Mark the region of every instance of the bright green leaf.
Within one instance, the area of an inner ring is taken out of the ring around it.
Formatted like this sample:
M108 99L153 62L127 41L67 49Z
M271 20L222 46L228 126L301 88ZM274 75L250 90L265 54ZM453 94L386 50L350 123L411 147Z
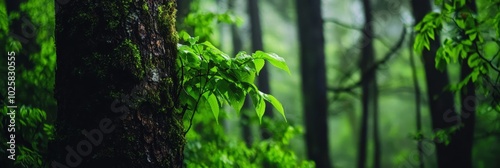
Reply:
M259 73L264 66L265 65L265 61L261 59L255 59L254 62L257 73L258 75Z
M275 97L269 94L266 94L259 91L262 96L264 99L272 104L284 118L286 122L286 119L283 106L282 105Z
M480 72L477 70L473 71L470 75L473 83L474 82L476 81L478 76L479 76Z
M253 104L255 104L255 109L260 122L261 124L262 122L262 118L265 112L266 103L265 102L263 98L259 96L257 96L258 98L256 101L258 102Z
M427 35L433 40L435 40L435 37L434 30L430 29L432 30L427 31Z
M213 93L206 93L204 96L206 99L214 116L216 120L217 124L219 124L218 120L219 112L220 109L218 101L216 97Z
M268 61L274 66L283 70L284 70L290 74L292 74L291 73L284 59L276 54L272 53L267 53L260 51L258 51L253 55L258 58L262 58Z
M186 31L180 31L178 34L179 38L184 41L188 41L191 37Z
M469 46L473 45L472 44L472 41L468 40L464 40L463 39L462 44Z
M424 38L423 45L424 45L426 49L430 51L430 44L429 40L425 35Z
M230 83L232 84L229 84L229 90L228 94L230 102L230 105L239 113L241 110L244 104L246 95L244 91L234 83Z

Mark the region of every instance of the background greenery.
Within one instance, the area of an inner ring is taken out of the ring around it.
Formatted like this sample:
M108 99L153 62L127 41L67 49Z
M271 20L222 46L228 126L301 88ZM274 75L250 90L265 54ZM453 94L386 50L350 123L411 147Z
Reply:
M281 103L285 110L286 120L282 117L268 118L264 117L261 124L253 108L243 110L239 113L229 107L221 109L217 122L212 111L198 111L192 121L192 127L186 136L188 141L185 150L185 163L190 167L260 167L264 164L272 165L276 167L314 167L314 162L306 160L303 125L303 113L312 113L303 111L300 78L299 47L297 34L296 9L293 2L288 0L260 1L264 49L277 54L286 60L290 74L277 68L270 68L270 84L272 93ZM21 3L19 11L7 12L6 0L0 0L0 54L5 55L10 50L17 51L16 64L16 99L19 107L16 119L18 154L15 165L21 167L42 167L47 149L46 144L52 137L56 103L53 97L55 62L56 58L53 33L55 8L54 1L44 0L26 0ZM422 104L416 105L410 65L410 52L414 50L409 37L400 48L378 71L379 101L380 112L379 123L382 151L382 167L410 166L415 164L418 152L416 147L415 106L422 106L422 134L428 137L433 136L427 101L424 97ZM360 1L336 0L322 0L323 18L332 19L324 23L326 62L328 87L348 86L360 78L356 64L362 48L355 47L362 33L355 28L363 25L362 5ZM246 3L241 0L237 1L234 9L229 9L226 1L194 1L185 20L178 20L178 29L188 31L202 41L208 40L225 53L233 52L230 29L231 24L236 24L243 39L243 50L251 54L248 17L246 11ZM328 120L331 158L335 167L355 167L361 114L360 90L356 89L351 93L335 94L329 91L329 116ZM398 39L402 28L410 29L414 23L408 1L385 1L374 2L375 31L376 37L374 42L377 59L381 59ZM498 105L481 104L478 109L473 157L474 167L498 167L500 154L500 127ZM482 29L491 29L492 41L485 44L485 52L493 57L499 49L498 32L499 23L498 6L490 11L480 11L482 19L486 22L491 22L490 26ZM26 38L26 43L9 34L11 27L15 20L24 20L34 27L35 36ZM433 142L423 141L425 149L424 162L426 167L436 167L436 155ZM451 80L459 84L458 61L447 61L447 67ZM254 144L246 145L242 137L241 125L250 124L254 138ZM5 105L1 110L2 131L0 137L2 149L6 148L5 124L8 118ZM416 73L420 86L425 86L425 74L421 60L416 62ZM6 59L0 59L1 88L6 88ZM12 162L7 159L7 152L3 149L0 153L0 165L12 166ZM262 126L270 131L274 137L264 140L259 138ZM368 142L368 167L372 164L373 143ZM496 2L487 0L479 0L479 6ZM5 101L6 89L0 89L2 101ZM248 116L251 120L241 120L243 115ZM422 87L421 94L426 93L427 89ZM422 44L417 50L421 50L426 46ZM282 116L275 109L275 116ZM186 119L185 128L191 123Z

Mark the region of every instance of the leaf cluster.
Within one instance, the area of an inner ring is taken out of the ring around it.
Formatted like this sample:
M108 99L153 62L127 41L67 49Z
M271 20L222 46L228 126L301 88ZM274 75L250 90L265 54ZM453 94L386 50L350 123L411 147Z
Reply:
M187 142L185 149L185 162L188 167L262 167L264 164L269 167L314 167L314 162L306 160L301 160L290 147L290 140L304 133L302 127L294 127L287 124L280 124L273 122L269 119L265 118L263 124L272 131L273 138L254 142L254 144L247 146L243 141L227 137L221 127L215 128L209 132L211 138L206 138L205 131L202 132L190 131L188 136L191 140ZM201 138L199 134L203 134Z
M493 62L498 62L499 53L487 55L485 48L488 43L493 42L500 46L500 40L495 40L489 41L484 39L498 39L500 36L500 13L498 13L498 8L490 8L493 6L497 6L498 2L491 1L481 2L486 4L480 5L479 13L468 4L466 0L439 0L434 2L442 9L438 12L432 12L426 15L415 27L416 34L414 46L414 50L420 54L424 49L431 51L431 44L430 40L437 40L436 35L441 34L444 39L442 43L436 52L435 63L435 67L440 70L444 70L448 64L458 63L464 66L468 66L473 70L470 74L456 85L452 85L449 89L453 91L458 91L469 82L473 82L481 84L480 78L490 75L493 73L499 74L498 65L494 65ZM493 29L497 34L490 33Z
M246 97L248 94L251 98L257 114L261 121L264 114L266 104L265 101L271 103L284 118L285 116L283 106L274 96L261 92L254 83L255 79L267 61L276 67L286 71L290 73L284 59L275 54L258 51L250 55L243 52L238 53L234 58L229 56L218 49L208 41L199 43L199 37L191 37L188 33L181 31L178 36L187 44L178 44L178 51L177 68L180 72L182 90L180 94L180 99L183 105L187 105L187 110L193 111L211 111L218 122L218 118L220 109L224 104L228 104L238 112L242 109Z
M53 125L47 123L46 112L40 109L24 106L22 106L18 109L16 109L15 118L16 122L14 126L15 130L16 150L18 150L14 164L21 167L42 167L43 159L42 154L48 151L48 142L54 138L54 133L55 129ZM4 123L10 123L10 116L7 114L10 110L4 105L0 113L0 120ZM2 142L2 148L7 150L10 133L6 132L0 132L0 142ZM6 150L2 150L0 154L6 158L8 154ZM3 130L7 130L8 124L1 124L0 127Z

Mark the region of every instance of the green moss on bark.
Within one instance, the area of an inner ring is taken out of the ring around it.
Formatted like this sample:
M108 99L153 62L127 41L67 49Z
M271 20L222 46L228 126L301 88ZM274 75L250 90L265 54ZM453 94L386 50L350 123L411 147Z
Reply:
M113 58L120 62L119 66L132 67L132 73L140 80L142 80L144 76L144 69L142 65L142 61L141 57L140 52L136 44L135 44L129 39L127 39L121 43L115 50L114 56L111 58Z
M182 167L183 149L185 141L181 116L173 112L175 108L174 87L176 81L175 66L177 37L175 29L175 0L157 1L133 0L103 1L80 0L82 1L72 1L63 7L57 15L56 24L56 41L58 60L58 68L56 74L56 98L59 104L58 120L59 124L58 131L59 138L51 146L55 156L54 160L64 160L66 152L64 147L68 145L73 146L85 138L80 132L85 129L93 129L99 126L99 120L103 118L111 118L116 126L116 130L104 136L103 143L96 147L90 156L86 157L80 167ZM115 113L110 111L110 103L118 99L121 105L126 104L129 109L123 120L119 118L123 113ZM123 103L124 95L129 95L131 99ZM162 10L152 10L153 7L160 7Z

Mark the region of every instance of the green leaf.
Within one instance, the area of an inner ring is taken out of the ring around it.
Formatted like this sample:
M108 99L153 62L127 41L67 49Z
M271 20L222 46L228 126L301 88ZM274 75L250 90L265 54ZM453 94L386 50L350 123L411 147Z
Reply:
M243 82L253 83L255 81L255 77L256 77L254 72L252 72L250 68L247 66L243 66L244 71L241 71L237 73L239 77L239 80Z
M466 2L465 1L467 0L459 0L460 5L459 3L460 7L464 6Z
M425 35L424 38L423 45L424 45L426 49L430 51L430 44L429 40Z
M276 54L272 53L267 53L260 51L258 51L253 54L254 58L262 58L268 61L274 66L283 70L284 70L290 74L292 74L291 73L284 59Z
M472 82L475 82L476 81L478 76L479 76L480 72L479 70L474 70L470 75L472 79Z
M467 57L467 52L466 51L462 49L460 52L461 58L464 59Z
M422 36L421 34L417 34L415 38L415 42L414 43L413 48L416 53L421 54L421 53L423 49L422 40Z
M273 96L272 95L263 93L259 91L262 96L265 100L269 102L277 109L280 114L284 117L285 121L287 121L285 116L284 109L281 103Z
M445 9L448 11L452 11L453 9L453 8L450 4L446 3L445 4ZM438 5L442 5L440 4L435 4ZM441 1L443 0L439 0Z
M464 40L463 39L462 44L469 46L473 45L472 44L472 41L470 40Z
M191 45L195 45L196 43L197 41L198 43L199 37L192 37L187 40L190 44Z
M469 39L472 41L476 39L477 35L477 33L474 33L469 35Z
M428 14L423 18L422 22L430 22L439 16L439 13L433 12Z
M188 41L191 37L186 31L180 31L178 34L179 38L184 41Z
M218 101L216 97L213 93L206 93L204 96L207 101L208 105L209 105L212 112L216 120L217 124L219 124L218 120L219 112L220 109Z
M230 101L230 105L239 113L241 110L244 104L246 95L243 89L237 86L236 84L232 83L228 85L230 86L229 87L228 96Z
M444 50L442 46L437 50L436 54L435 63L436 70L437 69L442 72L446 67L447 63L444 61L446 61L444 57Z
M248 93L253 91L258 90L257 86L254 85L256 84L246 82L242 82L241 84L243 89L247 92L248 92Z
M225 59L223 60L228 60L231 58L228 55L221 51L219 49L209 42L207 41L206 41L202 43L204 45L211 49L211 50L216 56L220 56L221 57Z
M477 53L473 53L468 59L468 63L469 67L474 67L478 65L479 65L479 64L481 60L479 59L479 55Z
M433 40L435 40L435 36L434 31L432 28L431 30L427 31L427 35Z
M460 20L456 19L455 22L458 27L462 29L465 29L466 25L465 27L465 23L464 20Z
M259 119L259 122L262 123L262 118L265 112L266 103L265 102L263 98L257 94L254 95L258 98L255 98L255 102L256 102L258 103L254 103L255 108L257 115Z
M415 28L415 32L416 30L417 32L421 30L423 23L424 22L420 22L415 26L414 30Z
M256 69L258 75L259 73L264 66L265 65L265 61L261 59L255 59L254 62Z

